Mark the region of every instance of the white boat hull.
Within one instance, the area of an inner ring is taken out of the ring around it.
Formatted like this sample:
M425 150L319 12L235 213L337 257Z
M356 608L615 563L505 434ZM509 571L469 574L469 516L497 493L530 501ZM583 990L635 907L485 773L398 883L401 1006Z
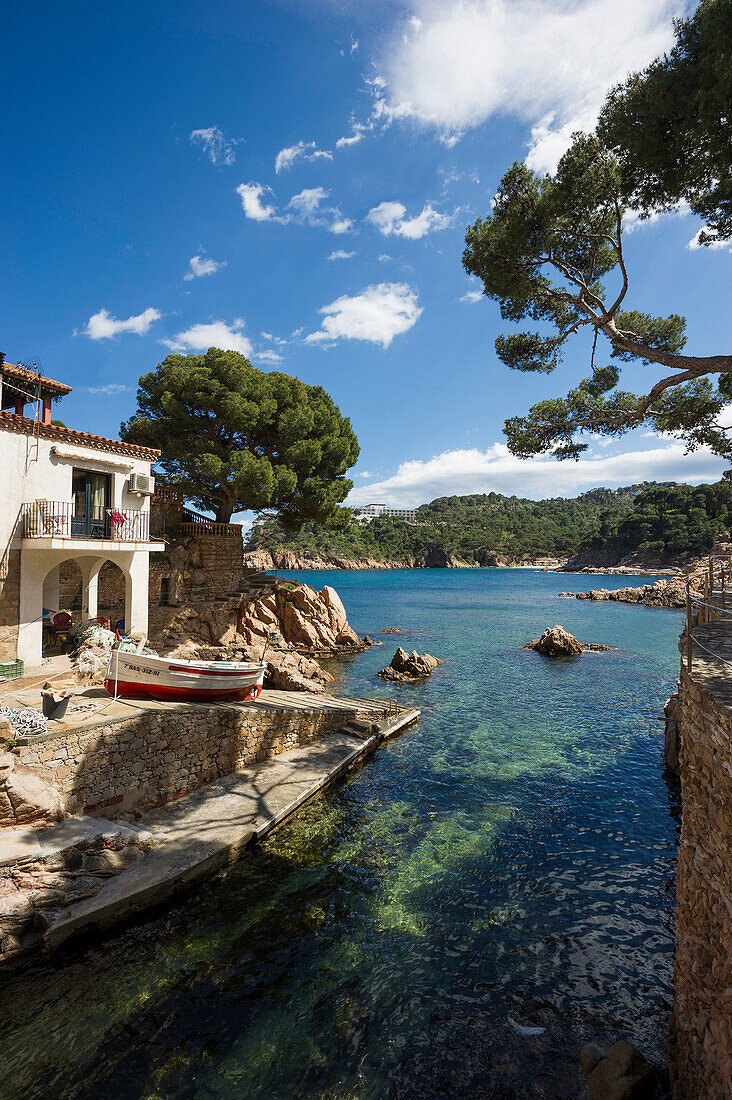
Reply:
M238 662L224 662L194 661L140 654L116 649L111 654L106 673L105 688L112 695L166 699L212 700L221 699L254 700L261 693L266 665Z

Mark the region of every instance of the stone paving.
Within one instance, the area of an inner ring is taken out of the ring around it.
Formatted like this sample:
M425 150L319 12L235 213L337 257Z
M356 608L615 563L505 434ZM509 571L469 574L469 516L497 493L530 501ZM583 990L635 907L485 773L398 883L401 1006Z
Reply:
M714 696L720 704L732 710L732 616L725 617L693 628L692 677L694 682Z

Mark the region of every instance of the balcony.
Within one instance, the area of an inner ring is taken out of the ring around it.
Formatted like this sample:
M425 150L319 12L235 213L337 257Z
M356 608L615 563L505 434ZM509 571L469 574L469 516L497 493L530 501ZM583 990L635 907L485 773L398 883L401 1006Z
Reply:
M93 540L120 543L148 543L162 538L164 531L163 515L146 511L109 508L79 511L72 502L42 500L23 505L21 512L21 530L23 539L68 539Z

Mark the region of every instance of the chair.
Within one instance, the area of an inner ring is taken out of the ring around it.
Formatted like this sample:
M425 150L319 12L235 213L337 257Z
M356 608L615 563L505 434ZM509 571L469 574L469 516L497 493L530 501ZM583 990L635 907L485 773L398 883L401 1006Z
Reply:
M68 640L68 636L71 630L73 623L71 615L67 612L60 611L54 615L51 624L52 644L57 646L59 637L63 637L64 640Z

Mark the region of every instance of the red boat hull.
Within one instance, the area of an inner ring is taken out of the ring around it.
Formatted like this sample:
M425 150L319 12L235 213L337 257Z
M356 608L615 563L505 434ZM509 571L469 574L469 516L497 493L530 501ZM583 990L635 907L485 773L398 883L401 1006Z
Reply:
M254 701L262 691L261 685L256 684L240 689L223 686L219 689L169 686L163 684L149 685L119 680L107 679L104 685L106 690L112 695L116 694L120 696L141 698L146 697L161 700L184 698L189 701L211 701L228 699L243 701Z

